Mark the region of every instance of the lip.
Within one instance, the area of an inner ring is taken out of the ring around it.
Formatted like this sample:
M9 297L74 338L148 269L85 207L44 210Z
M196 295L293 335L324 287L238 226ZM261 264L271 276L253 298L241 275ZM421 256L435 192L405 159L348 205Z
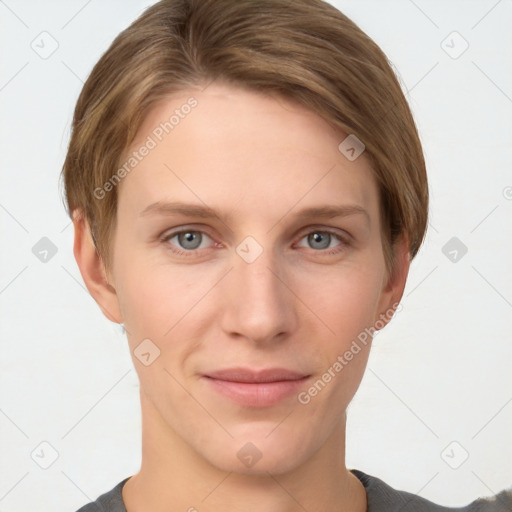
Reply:
M233 368L213 372L203 375L203 379L217 392L237 403L247 407L268 407L278 403L291 395L296 394L310 376L302 373L282 368L273 368L257 370L242 368Z

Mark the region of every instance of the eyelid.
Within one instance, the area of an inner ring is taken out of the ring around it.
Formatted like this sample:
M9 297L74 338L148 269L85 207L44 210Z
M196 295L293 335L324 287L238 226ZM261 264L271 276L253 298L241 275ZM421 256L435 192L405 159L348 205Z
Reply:
M186 232L197 232L205 234L211 238L213 238L209 231L208 226L200 225L181 225L173 228L169 228L163 231L159 237L160 238L168 238Z
M319 232L326 232L340 237L341 238L345 237L353 241L353 237L350 233L343 229L332 226L320 225L309 225L299 231L299 235L303 234L301 233L308 234L316 231Z

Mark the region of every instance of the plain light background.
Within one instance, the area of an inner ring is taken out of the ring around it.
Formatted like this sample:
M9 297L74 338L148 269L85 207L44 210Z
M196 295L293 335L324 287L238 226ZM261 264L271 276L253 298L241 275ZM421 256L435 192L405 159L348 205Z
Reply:
M378 43L394 65L413 111L424 147L431 190L430 224L425 242L410 271L400 313L376 336L366 375L348 411L347 465L379 477L390 485L448 506L459 506L512 485L512 340L512 241L512 4L511 0L451 1L402 0L388 1L339 0L334 3ZM0 0L0 129L1 184L0 189L0 380L0 511L74 511L138 470L141 456L139 390L126 339L117 325L109 322L86 290L72 253L73 230L62 203L59 177L68 142L73 109L84 80L116 35L153 2L138 0L81 0L48 2ZM45 236L56 246L46 262L39 261L36 244Z

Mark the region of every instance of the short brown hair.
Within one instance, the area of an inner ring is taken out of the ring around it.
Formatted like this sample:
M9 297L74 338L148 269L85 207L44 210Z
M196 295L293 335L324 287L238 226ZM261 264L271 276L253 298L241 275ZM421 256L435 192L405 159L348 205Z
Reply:
M429 193L423 152L414 120L398 80L387 58L378 45L353 22L333 6L321 0L163 0L150 7L114 40L110 47L94 67L81 92L75 109L69 146L62 172L64 178L67 210L71 216L78 207L89 222L96 247L107 268L111 265L112 236L115 230L118 186L99 200L93 191L104 185L115 172L149 110L172 93L194 86L203 86L216 80L255 91L279 95L304 105L346 133L355 135L365 146L365 154L371 164L379 189L383 249L388 272L392 270L394 261L393 245L401 235L406 236L412 260L423 242L427 226Z

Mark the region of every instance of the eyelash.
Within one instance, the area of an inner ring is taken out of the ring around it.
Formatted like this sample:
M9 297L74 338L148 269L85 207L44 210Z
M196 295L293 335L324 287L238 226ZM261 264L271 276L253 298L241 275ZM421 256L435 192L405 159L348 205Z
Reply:
M321 234L328 234L338 239L341 243L334 248L328 249L318 250L310 249L313 251L323 255L332 255L340 253L348 249L351 244L348 237L344 237L337 232L327 229L312 229L301 236L300 240L301 240L309 235L314 233ZM209 235L203 231L194 229L181 229L169 233L165 233L160 239L160 241L168 245L171 252L179 256L183 256L188 258L199 257L198 253L202 249L194 249L186 250L173 248L169 240L183 233L199 233L205 235L211 239Z

